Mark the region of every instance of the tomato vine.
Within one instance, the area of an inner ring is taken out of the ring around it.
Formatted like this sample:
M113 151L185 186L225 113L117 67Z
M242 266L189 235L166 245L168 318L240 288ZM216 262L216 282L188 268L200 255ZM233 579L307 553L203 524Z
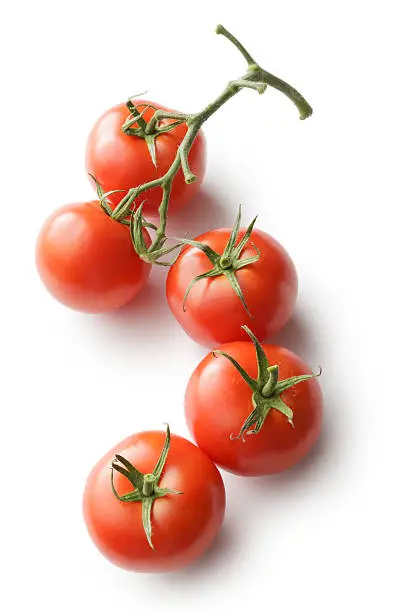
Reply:
M129 225L134 247L139 256L146 262L164 265L172 265L162 258L180 247L181 242L168 248L166 231L168 209L173 181L181 167L186 184L194 182L196 177L190 169L188 156L195 139L202 125L224 104L244 88L250 88L263 95L268 86L278 90L286 96L295 104L302 120L308 118L312 113L312 108L302 95L291 85L262 68L239 41L223 25L218 25L215 32L224 36L240 51L247 63L247 70L243 77L230 81L219 96L198 113L188 114L156 110L152 118L147 123L143 117L146 109L140 112L130 99L127 104L130 115L121 128L130 137L145 138L153 163L155 163L155 139L164 131L168 131L184 122L188 128L179 148L173 162L165 174L159 178L129 189L117 206L112 211L107 198L113 192L105 193L98 187L98 195L104 211L117 221ZM158 187L162 188L162 198L158 209L159 217L158 225L146 221L143 216L143 201L135 210L135 201L147 191ZM143 234L143 227L148 227L155 233L152 242L148 245ZM174 120L171 124L164 126L159 125L163 119Z

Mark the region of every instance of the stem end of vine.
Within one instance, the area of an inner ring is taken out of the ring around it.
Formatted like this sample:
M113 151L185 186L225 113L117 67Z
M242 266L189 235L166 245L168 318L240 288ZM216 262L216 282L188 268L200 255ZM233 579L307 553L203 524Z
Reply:
M300 113L300 117L299 117L302 121L308 118L313 114L313 110L311 106L309 105L308 105L304 107Z

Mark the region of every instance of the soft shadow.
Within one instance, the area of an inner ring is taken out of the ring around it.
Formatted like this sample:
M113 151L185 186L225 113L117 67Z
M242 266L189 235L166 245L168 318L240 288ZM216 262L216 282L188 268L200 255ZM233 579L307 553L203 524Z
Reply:
M298 307L292 317L282 331L267 340L273 343L284 347L292 351L313 366L315 358L316 348L317 344L314 338L313 332L310 325L305 316Z
M326 480L329 473L335 472L339 467L341 458L347 450L344 447L345 440L340 438L336 433L343 430L336 421L339 415L332 412L333 406L330 401L330 406L325 405L326 416L323 425L322 432L318 441L315 446L306 458L297 465L290 469L279 474L258 477L249 479L249 487L254 491L260 491L264 494L269 492L274 497L285 491L293 489L301 485L302 487L309 483L316 481Z
M165 268L154 267L151 273L148 283L134 299L130 303L115 311L106 314L98 315L98 324L103 328L111 330L120 335L125 334L129 340L159 334L166 326L174 324L174 320L168 307L165 292L165 279L167 272Z
M167 234L170 236L182 237L187 233L188 238L193 238L209 230L219 227L232 226L234 219L234 214L231 215L230 207L223 206L219 201L210 188L201 188L198 193L185 208L175 214L171 214L169 218Z
M215 541L211 546L207 552L192 565L172 574L162 574L161 579L169 586L181 586L187 584L186 581L196 577L208 575L210 577L223 571L222 568L229 567L229 562L228 560L231 556L236 554L237 542L238 538L229 524L225 521L223 526Z

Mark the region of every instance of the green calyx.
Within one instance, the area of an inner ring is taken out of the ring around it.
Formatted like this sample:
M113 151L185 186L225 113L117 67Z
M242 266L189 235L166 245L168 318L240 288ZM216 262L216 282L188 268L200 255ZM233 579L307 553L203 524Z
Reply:
M153 165L157 168L155 139L159 136L170 131L185 121L185 116L180 114L180 119L175 118L176 113L167 113L164 111L160 112L156 107L151 104L146 103L140 104L136 107L130 97L126 104L130 114L122 126L122 130L126 135L139 137L144 139L146 143ZM146 122L144 115L149 107L155 111L155 122ZM172 123L165 125L160 125L160 121L168 118L174 119ZM144 110L139 110L140 107Z
M271 410L276 410L286 417L290 425L294 428L294 414L291 408L280 398L283 392L300 383L321 375L321 368L317 374L310 374L295 376L279 382L279 365L269 365L266 355L259 341L250 329L246 326L242 326L245 332L249 335L255 346L258 369L258 379L253 379L234 358L222 351L218 350L214 351L214 356L221 355L230 361L253 392L252 397L253 410L246 419L237 435L230 434L232 440L241 439L245 443L245 435L258 434Z
M230 283L232 288L240 300L247 313L252 317L237 279L236 272L240 269L258 261L260 257L260 253L255 244L251 242L251 246L256 250L256 255L249 257L245 259L241 259L241 253L249 240L257 217L251 222L241 239L237 243L237 238L240 227L241 219L241 206L239 206L238 214L235 221L227 244L221 255L205 244L197 241L184 238L179 240L180 243L200 249L209 259L213 267L208 271L194 278L190 283L185 293L183 303L183 311L186 311L186 301L191 289L197 282L206 278L212 278L217 276L224 275Z
M166 461L170 446L170 432L168 424L166 427L166 437L164 445L154 470L151 474L143 474L138 470L126 459L123 456L116 454L111 465L111 482L112 492L119 501L126 503L142 502L142 521L147 540L151 548L155 550L152 540L152 532L151 515L154 502L157 498L163 497L169 494L180 494L182 493L168 488L160 488L159 484ZM113 475L114 471L117 471L130 481L134 488L132 491L124 495L120 496L115 489Z

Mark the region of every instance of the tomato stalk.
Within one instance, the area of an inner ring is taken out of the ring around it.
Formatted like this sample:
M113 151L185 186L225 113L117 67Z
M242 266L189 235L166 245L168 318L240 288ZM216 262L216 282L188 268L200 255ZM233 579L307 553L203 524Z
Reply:
M150 547L155 550L152 541L152 535L151 514L154 502L158 498L163 497L169 494L181 494L181 492L166 488L162 488L158 486L167 458L170 447L170 432L168 424L166 427L166 437L164 445L154 470L151 474L143 474L132 465L127 459L116 453L111 465L111 482L112 492L118 500L125 503L138 502L142 502L142 520L145 533ZM113 477L114 471L118 472L128 479L134 487L133 491L123 495L119 495L116 490Z
M157 110L148 123L142 118L146 109L140 112L129 99L127 106L131 114L122 127L123 131L130 136L145 138L153 163L156 164L155 149L155 139L165 131L169 131L181 123L185 123L187 127L186 133L178 149L174 160L167 172L161 177L130 189L112 212L107 202L107 194L100 193L100 198L104 211L117 221L129 224L128 218L131 214L134 222L130 223L134 247L141 258L147 262L171 265L165 261L159 261L162 257L179 248L180 244L167 248L165 244L167 240L166 231L168 209L173 181L181 167L186 184L194 182L196 177L190 168L188 158L191 148L200 129L205 122L210 117L229 100L244 88L250 88L262 95L268 86L276 89L285 95L295 104L302 120L308 118L312 113L312 108L301 94L289 84L262 68L253 58L241 43L228 31L222 25L218 25L215 32L224 36L240 51L247 63L247 71L242 77L229 82L220 95L200 112L192 114L186 114ZM158 209L159 217L159 225L147 224L143 217L143 203L134 211L134 204L136 199L149 190L158 187L162 188L162 199ZM150 246L147 245L142 232L143 227L149 227L154 230L155 235ZM165 126L159 125L162 119L174 119L172 123Z
M213 351L214 357L220 355L228 359L235 368L252 391L252 401L253 409L246 419L237 435L230 434L231 440L241 439L245 443L245 435L251 435L258 434L271 410L276 410L286 417L290 425L294 428L294 414L291 408L280 398L282 393L296 385L312 378L320 376L321 368L317 374L309 374L294 376L279 382L279 366L269 364L266 354L259 341L250 329L246 326L241 326L250 337L255 346L258 371L257 379L252 378L233 357L220 350Z

